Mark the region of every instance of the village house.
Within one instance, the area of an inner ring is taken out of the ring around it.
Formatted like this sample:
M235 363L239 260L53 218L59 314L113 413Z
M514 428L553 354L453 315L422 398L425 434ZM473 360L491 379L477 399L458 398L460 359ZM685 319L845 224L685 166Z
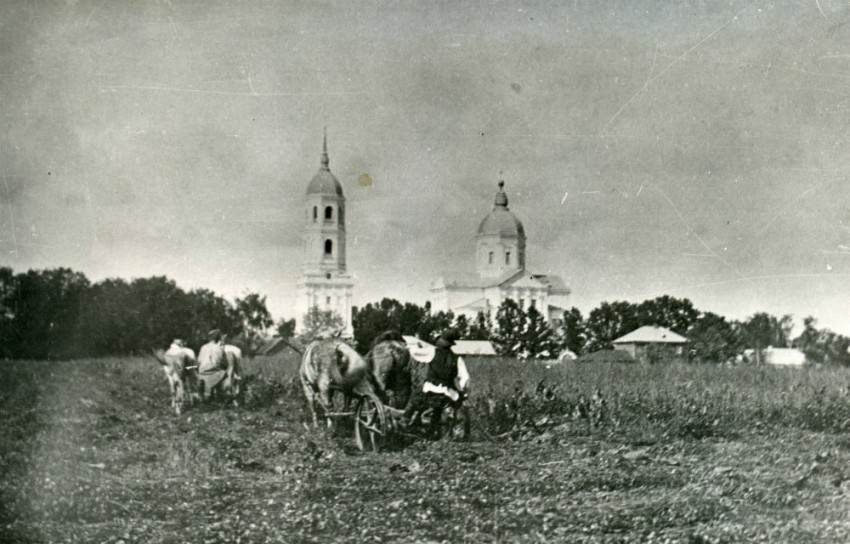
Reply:
M683 355L683 346L689 341L684 337L662 327L648 325L639 328L634 331L612 341L615 349L625 351L637 361L644 363L651 363L681 359Z

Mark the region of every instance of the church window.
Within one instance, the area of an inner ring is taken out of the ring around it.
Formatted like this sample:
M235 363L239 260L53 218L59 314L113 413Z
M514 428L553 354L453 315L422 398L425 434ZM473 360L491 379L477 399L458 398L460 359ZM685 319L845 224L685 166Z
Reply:
M326 221L329 221L333 219L333 207L328 205L325 209L325 215L324 217Z
M318 215L318 211L317 206L314 206L313 209L313 221L316 222L317 220Z
M331 273L327 273L326 275L326 279L330 280L332 276Z
M332 297L328 296L326 298L326 306L330 306L331 302L331 298Z
M333 243L332 240L326 240L324 244L324 254L327 256L333 255L332 254Z
M511 253L510 251L506 251L505 256L505 263L506 265L510 265L511 263Z
M494 260L494 252L490 251L488 257L488 264L493 264Z

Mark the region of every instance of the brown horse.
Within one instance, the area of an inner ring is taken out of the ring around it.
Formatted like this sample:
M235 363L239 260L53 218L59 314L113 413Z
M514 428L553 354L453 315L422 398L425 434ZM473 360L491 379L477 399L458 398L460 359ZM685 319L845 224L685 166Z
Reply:
M364 359L353 348L342 342L331 338L312 341L306 348L303 354L299 374L304 394L312 416L314 426L318 426L315 402L317 398L327 420L328 427L332 426L330 415L333 410L331 396L334 390L341 390L346 396L346 405L351 396L363 397L375 393L375 381Z
M375 338L371 349L366 356L366 362L377 384L377 392L382 401L395 408L403 409L410 398L413 384L418 365L412 358L405 343L399 334L394 331L386 331Z

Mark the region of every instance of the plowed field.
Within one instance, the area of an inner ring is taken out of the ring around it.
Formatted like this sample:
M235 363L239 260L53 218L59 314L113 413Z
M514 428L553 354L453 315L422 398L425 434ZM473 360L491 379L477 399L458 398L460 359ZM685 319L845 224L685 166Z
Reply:
M351 437L309 429L292 359L255 360L246 362L248 394L241 407L210 404L191 408L181 416L171 414L166 379L152 357L102 360L2 362L0 453L0 542L683 542L850 542L850 397L846 396L850 375L844 370L813 369L569 367L548 368L536 363L498 360L472 362L474 429L469 443L418 440L377 453L355 451Z

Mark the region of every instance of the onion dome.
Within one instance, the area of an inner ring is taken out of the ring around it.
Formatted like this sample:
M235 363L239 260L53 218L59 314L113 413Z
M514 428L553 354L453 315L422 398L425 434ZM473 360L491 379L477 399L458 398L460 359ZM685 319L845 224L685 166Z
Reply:
M512 237L525 238L525 234L523 224L508 210L508 199L504 189L504 181L498 182L499 190L494 199L494 208L484 219L481 223L478 229L478 236L484 236L495 235L503 237Z
M307 190L307 195L318 194L334 194L339 196L343 196L343 192L341 184L331 172L329 168L329 159L327 151L327 137L325 132L323 144L323 152L321 158L321 165L319 170L312 179L309 184Z

